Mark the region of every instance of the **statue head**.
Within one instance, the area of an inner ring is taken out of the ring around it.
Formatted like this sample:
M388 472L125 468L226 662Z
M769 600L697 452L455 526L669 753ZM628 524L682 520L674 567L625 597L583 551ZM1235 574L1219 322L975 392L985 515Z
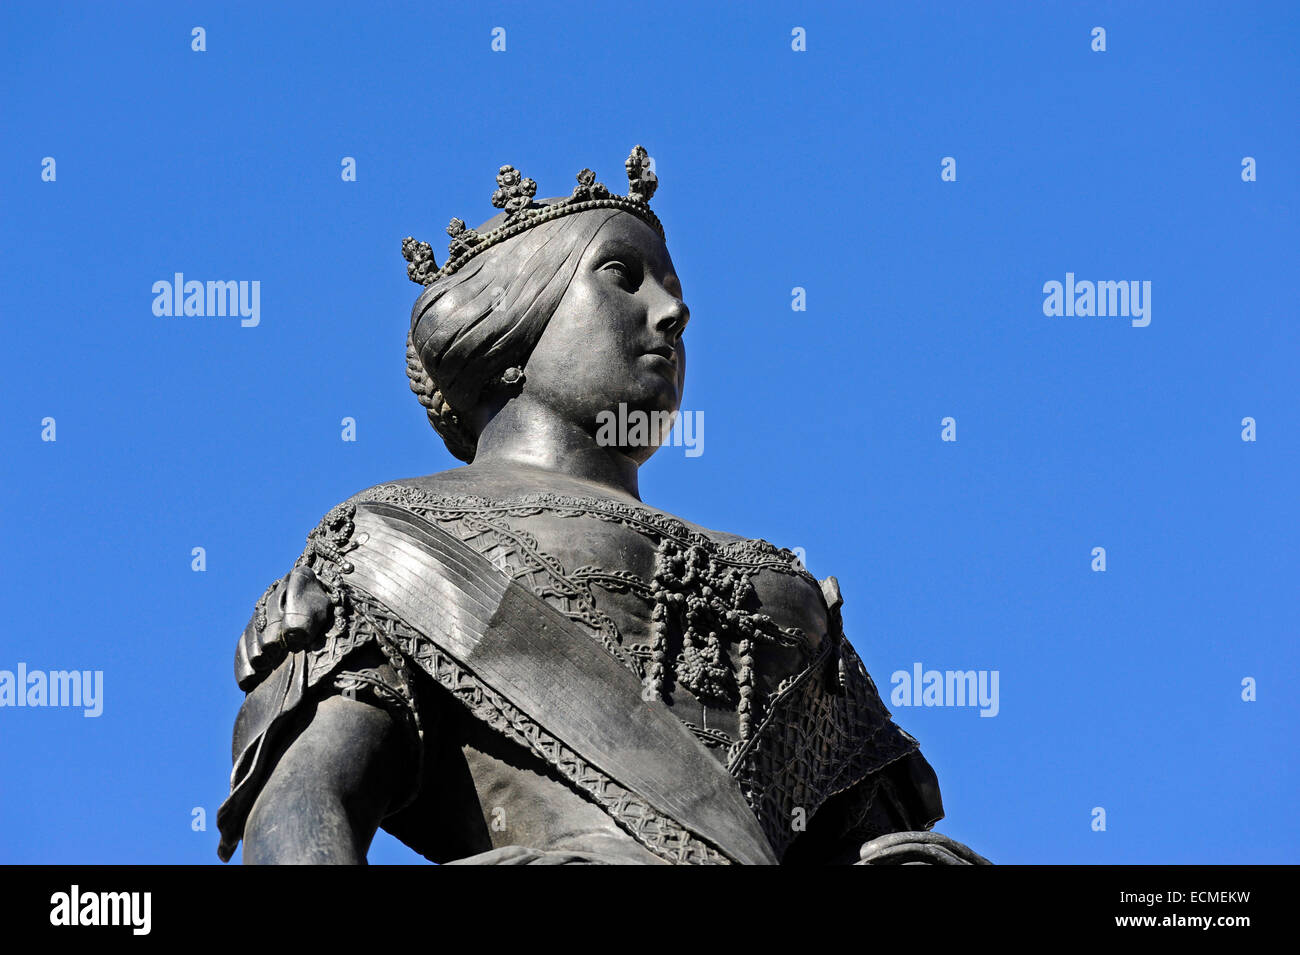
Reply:
M629 195L614 196L585 168L571 197L533 201L536 185L509 166L502 167L492 203L504 211L474 231L455 218L449 227L449 260L437 269L429 246L409 238L402 244L410 278L426 286L413 309L406 354L411 386L453 455L472 462L480 432L508 402L517 401L595 434L604 415L642 413L663 425L680 406L686 364L681 335L689 316L659 222L647 203L657 184L643 148L638 146L628 159ZM664 436L661 428L639 446L617 449L639 463L650 456Z

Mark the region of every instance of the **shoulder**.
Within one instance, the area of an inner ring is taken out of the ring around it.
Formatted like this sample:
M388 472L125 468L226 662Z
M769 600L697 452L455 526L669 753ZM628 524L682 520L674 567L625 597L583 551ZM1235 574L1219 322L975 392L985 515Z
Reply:
M472 492L475 483L464 475L465 468L454 468L444 471L422 476L400 478L384 481L354 493L342 503L350 504L379 499L390 493L395 493L394 489L408 489L433 494L464 494Z
M456 468L427 475L386 480L355 492L326 511L310 537L319 537L330 530L346 524L358 505L369 503L386 503L409 509L415 509L450 498L465 500L478 499L485 500L481 489L463 474L465 468Z

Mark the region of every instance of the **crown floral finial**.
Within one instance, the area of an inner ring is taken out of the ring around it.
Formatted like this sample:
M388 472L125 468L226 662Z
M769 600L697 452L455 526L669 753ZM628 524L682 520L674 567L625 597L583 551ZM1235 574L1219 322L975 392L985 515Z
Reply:
M449 261L469 251L480 242L481 236L476 230L466 228L466 223L461 218L452 218L446 230L451 239L448 250Z
M590 168L585 168L577 174L577 184L569 201L583 201L595 199L605 199L611 195L605 185L596 181L594 172Z
M402 243L402 255L408 262L407 273L411 281L427 286L436 278L438 269L431 246L427 243L418 241L411 237L406 237Z
M525 209L530 205L537 188L536 182L530 178L522 178L520 172L510 165L502 165L496 178L499 187L494 193L491 200L494 207L503 209L508 215L513 216Z
M643 146L638 144L634 147L626 161L625 165L629 181L629 197L648 203L658 187L657 177L652 168L651 160L647 151Z

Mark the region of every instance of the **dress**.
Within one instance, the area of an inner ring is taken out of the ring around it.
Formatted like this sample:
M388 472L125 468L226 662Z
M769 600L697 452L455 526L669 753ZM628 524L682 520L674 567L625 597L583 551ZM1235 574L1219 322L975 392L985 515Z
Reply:
M521 853L582 861L582 847L493 843L490 835L461 840L438 833L430 818L455 819L428 763L445 755L447 733L432 727L472 724L497 741L508 762L561 785L604 813L650 860L693 864L846 861L857 845L884 833L928 829L944 815L936 778L914 739L892 722L867 671L842 632L838 583L813 579L791 552L767 543L710 532L632 502L536 492L498 498L439 492L416 480L378 485L333 508L311 535L297 566L311 570L329 603L325 625L270 672L256 672L248 659L237 658L237 678L248 695L236 726L231 794L218 814L223 859L232 853L257 794L300 709L328 694L344 694L386 707L408 731L411 785L382 826L434 861L514 861ZM249 632L264 626L271 587L255 611Z

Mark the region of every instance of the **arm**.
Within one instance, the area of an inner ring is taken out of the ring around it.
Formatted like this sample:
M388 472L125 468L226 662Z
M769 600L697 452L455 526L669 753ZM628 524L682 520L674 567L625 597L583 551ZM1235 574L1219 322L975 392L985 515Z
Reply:
M329 696L304 716L305 725L287 744L254 804L244 828L244 863L249 864L362 864L376 830L397 796L404 778L402 760L406 753L398 721L383 708L344 696Z
M934 865L992 865L990 861L963 844L941 834L928 831L895 832L863 843L857 865L894 865L911 864Z
M236 724L232 794L217 816L222 833L221 858L228 859L242 838L245 863L361 863L380 822L410 797L419 758L412 750L410 699L395 688L405 685L375 645L358 646L331 678L306 686L307 649L320 644L334 619L330 596L311 570L299 567L267 590L236 652L236 680L249 693Z

